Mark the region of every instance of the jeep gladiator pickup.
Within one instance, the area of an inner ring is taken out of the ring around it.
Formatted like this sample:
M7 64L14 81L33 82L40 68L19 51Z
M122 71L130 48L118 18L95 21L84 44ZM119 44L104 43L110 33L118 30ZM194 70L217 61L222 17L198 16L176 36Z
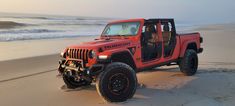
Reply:
M165 65L179 65L180 71L187 76L195 75L198 67L198 58L197 54L202 52L201 44L203 40L199 33L177 34L175 26L174 19L130 19L128 20L123 20L111 22L107 24L100 37L90 42L85 42L81 44L68 46L61 54L62 59L59 62L59 66L58 70L68 88L72 89L89 85L94 81L96 84L97 91L101 97L102 96L104 100L111 102L121 102L133 97L135 93L138 82L137 81L136 73L148 69Z

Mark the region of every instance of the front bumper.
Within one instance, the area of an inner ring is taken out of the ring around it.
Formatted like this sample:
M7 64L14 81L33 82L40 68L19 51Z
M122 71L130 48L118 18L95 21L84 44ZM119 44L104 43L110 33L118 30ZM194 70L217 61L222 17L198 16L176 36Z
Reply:
M70 59L64 60L66 59L62 59L58 61L60 62L59 63L58 72L61 74L63 74L65 70L73 70L78 72L82 72L88 75L94 76L95 75L96 75L102 71L103 71L104 67L104 64L96 64L89 66L91 67L86 67L84 66L82 61L78 59ZM70 65L72 64L77 64L75 65Z

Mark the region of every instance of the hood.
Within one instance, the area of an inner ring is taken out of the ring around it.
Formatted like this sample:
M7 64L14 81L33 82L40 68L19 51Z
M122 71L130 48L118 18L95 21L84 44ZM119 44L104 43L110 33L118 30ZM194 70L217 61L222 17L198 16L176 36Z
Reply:
M81 49L79 48L86 49L94 49L92 50L97 49L95 50L100 49L105 50L119 48L123 47L130 46L131 42L129 39L97 39L99 40L89 41L91 42L86 42L76 45L72 45L67 48L77 48Z

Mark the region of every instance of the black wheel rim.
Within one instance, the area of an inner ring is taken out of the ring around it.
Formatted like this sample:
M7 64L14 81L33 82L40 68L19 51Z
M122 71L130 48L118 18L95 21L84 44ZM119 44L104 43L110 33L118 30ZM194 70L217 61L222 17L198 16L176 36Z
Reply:
M192 69L196 69L197 67L197 59L193 57L192 57L190 61L190 68Z
M125 74L121 73L119 73L112 75L109 79L108 90L109 88L110 92L116 95L120 95L126 92L129 88L129 79Z

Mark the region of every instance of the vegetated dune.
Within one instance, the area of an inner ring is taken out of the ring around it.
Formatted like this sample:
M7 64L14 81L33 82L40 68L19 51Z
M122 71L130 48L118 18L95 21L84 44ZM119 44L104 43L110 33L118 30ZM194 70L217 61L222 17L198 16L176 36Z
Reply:
M25 26L25 24L13 22L14 21L0 21L0 29L14 28L15 27Z

